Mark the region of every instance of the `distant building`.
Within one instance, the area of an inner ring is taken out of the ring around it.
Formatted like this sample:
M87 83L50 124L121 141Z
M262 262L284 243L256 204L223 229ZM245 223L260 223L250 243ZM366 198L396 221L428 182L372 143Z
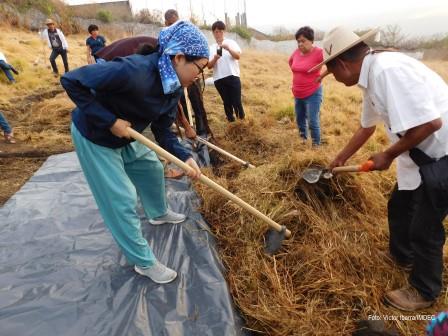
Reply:
M86 18L96 18L98 11L106 11L110 13L113 19L127 20L133 17L132 8L129 0L119 0L115 1L95 2L89 1L89 3L82 4L76 5L71 5L70 7L75 15Z
M231 28L231 24L230 19L227 13L225 13L225 24L229 30L230 26Z
M241 25L246 28L248 27L247 22L247 15L245 11L241 16Z
M238 12L235 18L236 25L237 27L241 26L240 15Z

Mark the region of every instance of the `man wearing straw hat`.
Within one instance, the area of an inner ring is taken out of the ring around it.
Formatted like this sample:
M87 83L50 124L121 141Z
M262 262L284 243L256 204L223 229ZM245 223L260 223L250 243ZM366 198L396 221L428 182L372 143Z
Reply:
M68 44L63 33L60 29L56 28L55 22L51 19L47 19L45 25L48 27L42 31L42 39L48 43L48 47L53 50L50 56L50 61L53 72L55 76L58 76L59 74L58 68L55 60L60 54L63 61L64 69L66 73L69 71L68 58L67 59L68 48Z
M388 204L388 216L390 235L389 245L391 258L398 264L410 270L409 286L387 292L384 301L397 308L408 312L426 308L432 305L442 290L443 248L445 240L443 221L448 211L448 86L440 77L422 63L399 52L373 51L367 45L377 33L377 29L360 36L343 27L338 27L327 33L323 41L324 61L316 67L326 64L328 71L340 82L348 86L358 85L363 92L363 104L360 127L330 165L330 168L341 166L365 144L375 131L376 125L380 122L384 123L392 144L386 150L372 155L375 170L387 170L395 158L397 161L397 185L391 195Z

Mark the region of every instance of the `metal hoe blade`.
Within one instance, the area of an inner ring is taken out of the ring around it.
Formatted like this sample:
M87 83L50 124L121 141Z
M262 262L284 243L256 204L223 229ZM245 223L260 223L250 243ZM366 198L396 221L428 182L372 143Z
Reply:
M303 179L309 183L312 184L316 183L319 179L323 171L323 169L313 168L309 168L305 170L302 175Z
M280 232L273 229L270 229L266 232L265 237L265 253L272 256L273 255L281 248L283 240L285 239L285 235L286 227L282 225L282 229Z

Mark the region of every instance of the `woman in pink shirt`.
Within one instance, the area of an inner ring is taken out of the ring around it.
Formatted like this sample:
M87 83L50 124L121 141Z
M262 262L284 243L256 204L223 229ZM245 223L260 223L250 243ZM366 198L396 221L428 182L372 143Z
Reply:
M296 32L295 37L298 43L298 49L289 57L289 65L293 74L292 92L295 98L295 115L300 137L305 141L308 139L307 130L309 126L313 145L317 146L321 144L320 129L320 107L323 95L320 80L320 68L312 72L307 71L323 61L323 53L322 49L313 45L314 37L314 32L310 27L306 26L301 28Z

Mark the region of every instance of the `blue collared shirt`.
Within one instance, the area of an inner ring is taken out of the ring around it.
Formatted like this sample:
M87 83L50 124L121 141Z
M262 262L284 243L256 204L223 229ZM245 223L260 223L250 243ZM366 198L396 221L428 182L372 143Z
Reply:
M91 54L94 55L105 46L106 42L106 40L103 36L99 35L98 35L96 39L95 39L91 36L86 39L86 45L90 47L91 51Z
M81 134L95 144L111 148L117 148L125 146L132 140L117 137L110 132L110 128L118 118L129 121L136 131L141 132L150 124L157 142L164 148L185 162L192 154L180 144L176 136L170 129L176 117L178 102L183 89L179 89L168 95L164 95L158 68L158 53L149 55L133 55L122 58L117 58L110 62L88 65L67 73L61 77L61 83L69 96L77 106L72 114L72 120Z

